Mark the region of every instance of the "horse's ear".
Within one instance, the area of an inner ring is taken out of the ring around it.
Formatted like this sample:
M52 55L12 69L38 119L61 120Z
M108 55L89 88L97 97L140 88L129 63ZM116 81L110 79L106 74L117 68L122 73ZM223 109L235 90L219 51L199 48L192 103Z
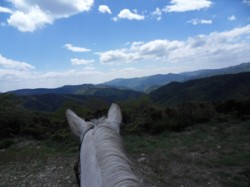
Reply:
M81 118L76 115L72 110L68 109L67 108L66 115L67 119L70 127L73 133L79 137L81 138L87 128L87 124L84 119Z
M108 120L110 121L113 128L115 130L119 133L120 127L120 125L122 121L122 116L120 107L117 104L113 103L110 108L108 112Z

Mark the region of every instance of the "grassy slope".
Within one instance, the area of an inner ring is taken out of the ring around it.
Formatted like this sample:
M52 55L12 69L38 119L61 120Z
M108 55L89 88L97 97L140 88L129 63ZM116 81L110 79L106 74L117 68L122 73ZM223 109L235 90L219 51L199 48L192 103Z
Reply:
M250 174L250 122L243 122L234 121L230 122L217 124L210 123L194 127L184 132L176 133L170 133L159 136L147 137L128 137L127 148L135 155L143 153L138 163L138 167L142 169L146 183L152 185L156 183L158 187L167 185L172 186L248 186L250 182L248 178Z

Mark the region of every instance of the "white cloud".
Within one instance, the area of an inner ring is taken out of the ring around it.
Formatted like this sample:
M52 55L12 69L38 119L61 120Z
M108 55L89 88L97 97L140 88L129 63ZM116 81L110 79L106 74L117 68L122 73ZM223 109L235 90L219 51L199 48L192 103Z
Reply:
M75 69L59 72L39 72L35 71L35 67L27 63L9 59L0 55L0 91L4 91L22 88L33 88L42 87L51 88L69 84L96 83L101 83L116 78L126 78L144 76L160 73L176 72L197 70L203 68L216 68L225 67L231 65L235 65L244 62L250 62L250 25L245 26L222 32L215 32L205 35L199 35L183 40L168 40L160 39L147 42L133 42L129 43L122 48L102 52L98 53L101 64L113 64L112 68L118 68L116 69L108 70L108 68L102 68L106 71L100 71L92 66L92 62L81 69L78 65ZM145 68L138 68L142 63ZM128 65L129 62L129 67L121 66L124 64ZM114 66L115 63L120 66Z
M90 64L94 62L95 61L91 59L91 60L82 59L74 58L72 59L71 60L71 64L74 65L85 65Z
M171 5L166 6L163 10L163 11L168 12L182 12L198 10L206 8L209 8L212 4L213 3L209 0L171 0L170 3Z
M93 66L91 65L90 65L87 66L83 69L87 71L93 71L97 69Z
M138 56L138 54L132 51L131 53L129 50L124 50L120 49L122 50L112 50L101 53L100 54L100 62L103 64L118 64L129 63L138 60L140 60L140 56Z
M41 28L46 24L52 24L54 19L40 9L38 6L34 6L29 9L28 12L25 13L21 11L15 11L10 17L7 21L9 25L11 25L18 28L20 31L25 32L32 32L39 28Z
M160 61L166 57L166 56L170 51L182 46L183 44L182 42L178 41L158 40L154 40L146 43L142 42L135 42L131 43L130 48L126 48L107 51L105 52L99 53L100 57L100 62L104 64L118 64L129 63L146 60Z
M250 56L249 52L250 44L250 25L246 25L248 26L236 28L232 30L223 32L214 32L207 35L199 35L195 37L191 37L184 41L171 40L154 40L146 43L140 42L136 42L132 43L126 48L112 50L98 53L100 57L100 62L103 64L121 64L150 61L151 62L180 63L189 62L201 64L208 63L214 63L231 61L244 62L250 61Z
M246 5L250 6L250 0L243 0L243 3L248 4Z
M106 5L100 5L98 9L99 11L99 12L103 13L107 13L112 14L110 8Z
M56 19L65 18L69 17L78 13L90 10L95 0L74 0L68 1L62 0L44 1L38 0L40 1L20 0L8 0L12 4L14 8L8 13L12 13L11 14L7 21L9 25L15 27L19 30L23 32L33 32L38 29L43 27L48 24L52 24Z
M151 16L157 20L158 21L160 21L162 18L162 13L161 9L157 7L155 10L156 11L151 12Z
M64 47L69 50L75 52L88 52L92 50L86 48L74 46L71 44L65 44Z
M5 69L12 69L24 71L27 70L35 69L35 67L27 63L13 60L5 58L5 57L0 54L0 67L4 68Z
M27 79L27 81L31 80L35 77L30 75L35 74L35 67L30 64L23 62L10 59L5 57L0 54L0 82L1 86L0 88L0 92L3 91L11 90L15 89L16 84L17 84L21 87L24 86L25 82L21 81L24 79Z
M190 23L194 25L203 24L212 24L212 20L200 19L193 19L186 22L189 23Z
M233 21L236 20L236 19L235 15L231 15L233 16L229 16L228 19L229 21Z
M10 13L11 15L12 12L13 11L5 7L0 6L0 13Z
M119 14L117 15L118 16L113 18L114 21L118 21L120 19L137 20L144 20L145 18L144 16L137 13L137 10L133 10L133 12L132 12L128 9L125 9L121 10Z

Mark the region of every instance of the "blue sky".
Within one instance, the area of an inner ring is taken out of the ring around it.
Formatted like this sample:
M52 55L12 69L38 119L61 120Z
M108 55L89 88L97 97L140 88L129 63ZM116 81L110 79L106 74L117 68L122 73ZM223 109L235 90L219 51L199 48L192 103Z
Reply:
M91 83L97 84L117 78L123 78L138 77L156 74L176 73L201 69L206 69L226 67L250 61L250 0L121 0L117 1L111 0L55 0L51 1L39 0L0 0L0 92L24 88L50 88L68 85Z

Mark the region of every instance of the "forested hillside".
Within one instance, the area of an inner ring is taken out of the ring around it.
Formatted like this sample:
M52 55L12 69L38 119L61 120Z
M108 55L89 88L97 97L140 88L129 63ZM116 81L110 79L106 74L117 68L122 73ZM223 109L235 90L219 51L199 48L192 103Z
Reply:
M215 76L213 77L187 81L183 83L173 82L162 87L150 93L152 100L158 104L171 105L188 102L192 101L193 102L207 102L222 101L232 99L242 99L250 97L250 72L245 72L247 73L232 74Z

